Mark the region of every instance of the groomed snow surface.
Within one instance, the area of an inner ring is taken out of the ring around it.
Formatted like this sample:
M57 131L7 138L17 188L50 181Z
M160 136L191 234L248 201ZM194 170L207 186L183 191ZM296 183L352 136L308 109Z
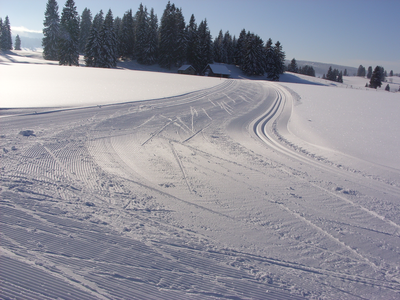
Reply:
M17 51L0 55L0 102L1 194L0 299L276 299L398 299L400 295L400 128L400 93L377 90L365 89L366 78L345 77L343 85L292 73L282 74L280 83L267 82L264 77L247 78L234 66L228 66L233 79L210 78L157 72L163 70L156 66L143 67L133 62L122 63L116 70L75 67L62 67L42 59L40 53ZM398 90L400 78L393 77L389 83L393 92Z

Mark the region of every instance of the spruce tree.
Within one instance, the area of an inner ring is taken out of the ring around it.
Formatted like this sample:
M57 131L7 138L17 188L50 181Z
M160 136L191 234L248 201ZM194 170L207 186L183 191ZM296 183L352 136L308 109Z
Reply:
M275 81L279 81L280 71L278 67L279 65L276 63L280 60L277 56L277 51L275 51L275 47L272 46L272 42L270 38L266 45L265 52L266 57L265 60L265 71L267 74L267 78L270 80Z
M348 76L347 68L346 70L345 68L343 75L344 76Z
M298 68L297 63L294 57L291 61L291 62L288 66L288 70L289 72L298 73Z
M147 59L146 63L150 65L151 64L153 64L157 62L158 50L158 20L157 15L154 14L154 9L152 8L150 12L149 22L148 33L148 42L146 51L147 53Z
M117 64L117 44L116 35L114 29L114 22L113 15L111 9L110 9L107 14L104 20L103 25L101 29L99 34L100 44L100 55L98 67L107 68L115 68Z
M122 24L122 19L120 17L116 17L114 20L114 29L116 37L117 47L117 57L119 58L121 56L120 52L121 46L119 37L120 37L121 28Z
M250 75L264 75L264 52L263 48L264 44L261 38L255 34L248 32L246 40L247 41L246 48L246 54L243 65L242 69L245 74Z
M178 61L178 55L177 51L178 45L178 35L179 31L177 23L176 10L175 5L170 3L169 0L163 13L159 30L159 34L160 38L159 43L159 62L160 66L166 68L170 69L172 67L177 65Z
M226 57L225 50L223 47L223 33L221 29L219 33L219 34L215 39L213 45L214 54L213 52L214 62L225 63L226 61Z
M132 12L132 10L128 10L124 15L122 19L121 27L118 38L120 47L119 51L118 51L120 56L124 59L133 59L134 55L135 33L135 27Z
M382 73L381 75L382 67L378 66L377 65L373 72L371 77L369 86L376 89L382 85L381 79Z
M246 40L247 34L245 29L242 29L242 30L237 41L235 49L235 64L240 66L241 67L244 61L245 54L246 50Z
M367 78L370 79L372 75L372 66L370 66L368 67Z
M135 44L135 56L139 64L143 64L147 62L147 54L146 50L147 50L149 26L147 8L140 4L139 8L136 14L136 21Z
M390 77L393 77L393 70L391 70L389 74Z
M390 87L388 83L387 86L385 88L386 91L390 91Z
M59 31L59 25L60 21L58 11L58 3L54 0L49 0L46 7L45 18L43 25L44 25L43 32L44 37L42 38L43 54L44 59L57 61L59 56L58 55Z
M71 65L79 66L79 19L74 0L67 0L63 10L60 23L60 27L59 52L59 64L64 65L73 66Z
M282 49L282 46L278 40L275 44L276 60L276 66L279 72L279 74L283 74L285 69L285 53Z
M80 54L84 54L86 44L89 37L92 24L92 15L90 9L86 8L85 8L81 15L80 24L79 45L79 52Z
M213 47L211 34L208 27L207 21L205 18L205 20L201 22L198 28L199 46L199 72L202 72L208 64L213 62Z
M101 47L100 32L102 28L104 20L102 9L94 18L89 37L87 43L85 47L85 55L84 59L85 59L86 66L91 67L100 67L100 59L101 55L100 51Z
M177 32L177 41L176 54L175 54L177 61L177 65L179 66L183 64L186 60L187 38L186 26L183 14L182 13L182 9L180 8L181 9L176 9L175 17L175 21Z
M12 50L12 44L11 29L10 22L8 17L7 15L1 27L1 33L0 42L0 46L1 50L5 51Z
M343 78L342 71L340 71L337 78L337 82L342 83L343 83Z
M15 50L21 50L21 40L18 34L15 39Z
M195 68L197 72L201 72L203 70L199 70L200 66L199 49L199 39L197 26L194 15L192 14L188 25L186 30L187 34L187 51L186 55L187 61L190 64Z
M234 45L232 37L229 32L228 30L224 35L223 44L224 51L226 56L226 60L225 63L230 64L232 64L234 60Z
M361 65L360 65L357 72L357 76L361 77L365 77L366 73L365 67L364 67Z

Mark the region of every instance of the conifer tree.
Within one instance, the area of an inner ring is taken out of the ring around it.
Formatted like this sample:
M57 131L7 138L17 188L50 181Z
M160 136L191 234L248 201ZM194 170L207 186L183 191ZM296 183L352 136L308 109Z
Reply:
M86 8L85 8L81 15L80 24L79 45L79 53L82 54L84 53L86 44L89 37L92 24L92 15L90 9Z
M58 3L54 0L49 0L46 7L43 33L44 36L42 40L43 51L43 55L44 59L57 61L59 56L58 55L59 31L59 26L60 21L58 11Z
M79 66L79 19L74 0L67 0L63 10L60 23L60 27L59 52L59 64L73 66L71 65Z
M276 67L279 72L279 74L283 74L285 69L285 53L282 49L282 46L278 40L275 44L275 45L274 49L276 53L275 58L276 56Z
M147 54L146 52L148 41L149 24L148 17L147 8L140 4L139 8L136 14L136 20L135 43L135 57L139 63L143 64L147 62Z
M1 27L0 47L2 49L1 50L5 51L12 50L12 46L11 29L10 22L8 17L7 15Z
M120 38L120 34L122 23L122 19L120 17L116 17L114 20L114 31L116 36L117 48L117 57L119 58L121 56L120 52L121 46L119 36Z
M15 50L21 50L21 40L18 34L15 39Z
M232 37L229 32L228 30L224 35L223 44L224 51L226 55L226 58L225 63L230 64L232 64L234 60L234 46Z
M342 71L340 71L337 78L337 82L342 83L343 83L343 78Z
M225 63L226 61L226 57L225 50L223 46L223 34L222 30L220 30L219 34L215 39L213 45L214 54L213 52L214 62Z
M390 87L388 83L387 86L385 88L386 91L390 91Z
M175 24L177 32L177 42L176 40L177 45L176 47L174 56L175 56L177 61L176 64L178 66L182 65L186 60L187 38L186 26L183 14L181 8L175 10Z
M382 67L378 66L377 65L373 72L371 77L369 86L376 89L382 85L381 79L382 73L381 75L382 69Z
M197 72L201 72L203 70L199 70L200 66L199 49L199 41L197 25L195 19L194 15L192 14L188 25L186 30L187 34L187 55L186 53L187 62L193 66L196 70Z
M291 61L291 63L289 64L287 69L289 72L298 73L298 68L297 63L294 57Z
M346 70L345 68L343 75L344 76L348 76L347 68Z
M370 66L368 67L367 78L370 79L372 75L372 66Z
M98 66L105 68L112 68L116 67L117 63L117 46L116 35L114 29L114 22L113 15L111 9L110 9L107 14L105 18L101 29L99 34L100 44L100 57Z
M118 38L120 47L119 51L118 51L120 56L124 59L133 59L134 55L135 33L135 27L132 12L132 10L128 10L124 15L122 19L121 27Z
M199 72L202 72L207 65L208 64L213 62L213 47L211 34L208 27L207 21L205 18L205 20L201 22L198 28L199 46Z
M361 65L360 65L357 72L357 76L361 77L365 77L366 73L365 67L364 67Z
M277 52L274 48L272 44L272 40L270 38L267 42L265 49L265 56L266 54L265 63L265 71L267 74L267 78L270 80L275 81L279 81L280 71L278 67L277 61L279 61L279 59L277 56Z
M248 32L246 39L247 43L246 44L246 53L243 64L242 69L244 73L251 76L254 75L264 75L264 54L263 49L264 43L260 37L252 33Z
M94 18L89 37L87 43L85 47L85 55L84 59L85 59L86 66L91 67L100 67L100 59L101 55L100 51L101 47L100 32L102 28L104 20L102 9Z
M247 34L245 29L242 29L242 30L237 41L235 49L235 64L240 66L243 64L245 55L246 43L246 38Z
M173 3L172 6L169 0L161 18L161 22L159 30L159 34L160 38L159 43L159 63L161 67L169 68L169 69L177 63L177 59L175 50L177 46L177 30L175 21L175 13L176 9Z
M158 20L157 15L154 14L154 9L152 8L150 12L148 34L148 42L146 51L147 53L147 59L146 63L149 64L153 64L157 62L158 48Z
M389 74L390 77L393 77L393 70L391 70Z

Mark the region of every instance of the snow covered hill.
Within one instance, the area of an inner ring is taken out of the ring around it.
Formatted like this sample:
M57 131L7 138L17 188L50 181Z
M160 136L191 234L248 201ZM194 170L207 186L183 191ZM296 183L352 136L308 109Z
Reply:
M360 79L349 77L341 84L290 73L283 75L279 83L267 82L262 76L249 81L235 66L229 66L233 79L208 78L155 72L130 70L140 67L133 62L124 69L110 70L55 66L33 53L17 56L8 54L1 56L0 73L8 75L0 79L0 146L1 150L0 217L1 244L0 262L1 298L64 299L369 299L397 299L400 293L400 206L400 164L397 152L400 136L397 114L400 109L400 93L364 89Z

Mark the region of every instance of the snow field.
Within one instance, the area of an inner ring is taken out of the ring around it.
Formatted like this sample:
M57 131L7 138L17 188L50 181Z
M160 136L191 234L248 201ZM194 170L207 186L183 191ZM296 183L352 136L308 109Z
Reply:
M207 88L220 84L224 79L205 77L198 77L194 82L192 77L178 74L169 74L140 71L78 67L71 68L60 66L37 64L7 63L0 65L0 72L7 75L0 82L0 107L5 108L36 107L69 107L101 105L159 98L173 96Z
M367 298L395 299L400 291L399 255L400 213L398 204L400 180L398 169L378 166L375 158L362 152L344 153L357 148L345 139L336 138L332 121L349 136L358 134L346 118L358 113L357 125L379 116L371 131L386 142L383 129L394 123L389 111L397 109L395 99L381 91L368 92L349 88L320 86L322 80L315 78L306 86L307 78L295 79L303 84L285 82L280 84L247 80L221 80L205 89L197 76L185 76L193 92L147 101L64 110L48 109L49 113L28 114L32 109L13 109L2 112L0 145L1 153L1 255L5 268L0 268L0 276L3 283L2 294L12 298L29 296L34 299L65 297L76 299L88 298L187 299L297 299L304 298L346 299ZM386 105L381 107L369 95L379 95ZM18 132L32 129L36 136L22 137ZM364 102L370 104L377 114L367 113ZM121 88L119 96L130 90L129 84ZM357 155L357 164L347 159L350 154ZM173 81L182 76L163 74ZM367 99L363 102L358 100L361 94ZM102 96L101 89L93 97ZM70 69L52 66L58 70ZM329 103L322 99L332 97Z

